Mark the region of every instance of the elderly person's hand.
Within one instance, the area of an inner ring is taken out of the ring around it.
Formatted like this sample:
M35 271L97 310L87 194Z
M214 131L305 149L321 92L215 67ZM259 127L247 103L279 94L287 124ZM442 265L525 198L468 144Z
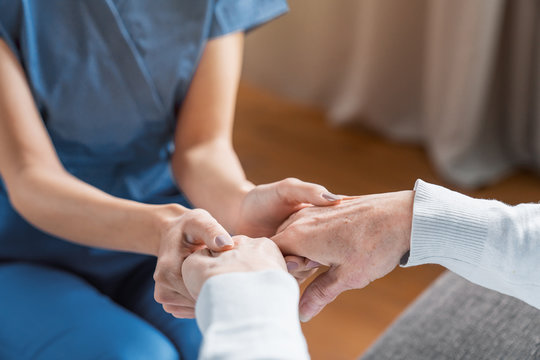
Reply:
M222 252L215 252L208 248L203 248L195 252L186 258L182 266L182 273L185 285L190 295L193 299L197 299L203 284L210 278L217 275L235 272L247 272L269 270L279 270L286 271L286 266L282 255L279 249L274 242L267 238L252 239L245 236L234 236L233 238L235 245L233 249Z
M295 255L308 258L323 265L329 266L329 270L318 276L306 289L300 301L300 320L307 321L321 311L323 307L335 299L341 292L351 289L362 288L393 270L403 256L409 250L414 193L411 191L389 193L357 197L351 200L346 200L335 206L329 207L306 207L292 215L280 228L277 235L272 238L285 255Z

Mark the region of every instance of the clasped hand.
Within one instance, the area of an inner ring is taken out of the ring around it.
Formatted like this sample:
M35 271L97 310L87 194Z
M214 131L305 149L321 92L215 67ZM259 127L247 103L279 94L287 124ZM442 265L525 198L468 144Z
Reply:
M192 317L194 313L194 303L204 282L210 277L223 273L274 269L286 270L285 262L296 266L287 266L300 281L313 273L313 263L328 266L328 270L318 275L306 289L300 300L300 316L303 321L308 321L345 290L362 288L393 270L409 248L412 217L413 191L406 191L349 198L342 201L337 197L326 199L329 195L323 187L294 180L287 181L256 187L245 199L241 213L243 221L238 227L246 235L230 238L225 247L218 247L213 236L191 236L191 242L168 250L158 260L156 283L156 299L163 304L165 310L178 317ZM183 254L181 259L176 259L174 265L167 261L174 252ZM166 271L160 271L160 262L170 263ZM210 217L208 221L214 225L207 227L217 229L218 223ZM158 286L160 273L164 274L162 283L166 287ZM167 302L173 297L177 303ZM204 218L210 215L199 213ZM197 221L203 222L200 215Z
M187 290L182 273L182 266L187 257L200 250L199 254L208 254L212 251L216 252L229 250L236 244L228 233L206 210L195 209L186 211L180 215L172 218L164 225L158 252L158 259L154 275L155 285L154 298L163 305L164 310L176 317L187 318L194 317L195 298L192 291ZM279 226L292 214L305 207L313 205L324 206L336 204L340 198L330 193L322 186L305 182L295 179L286 179L281 181L255 187L245 195L238 210L233 232L254 238L267 237L275 235ZM297 271L297 277L301 279L311 275L312 271ZM299 262L304 259L291 255L287 260ZM224 258L232 257L238 252L233 252ZM278 250L281 263L283 258ZM254 246L242 246L242 248L250 248ZM265 263L262 258L256 261Z
M395 268L402 257L409 250L412 216L412 208L414 195L412 191L398 192L356 197L331 207L307 207L294 214L278 228L278 233L272 238L286 256L292 254L307 258L329 267L328 271L321 274L305 289L300 301L300 317L302 321L308 321L345 290L363 288L373 281L387 274Z

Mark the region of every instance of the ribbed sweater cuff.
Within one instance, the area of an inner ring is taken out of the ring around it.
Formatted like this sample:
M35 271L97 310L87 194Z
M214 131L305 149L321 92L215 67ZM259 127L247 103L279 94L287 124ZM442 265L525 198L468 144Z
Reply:
M475 199L436 185L429 184L419 179L416 183L412 226L410 255L408 261L402 266L412 266L430 263L445 265L449 261L461 261L477 265L481 261L487 235L488 213L490 205L488 201Z

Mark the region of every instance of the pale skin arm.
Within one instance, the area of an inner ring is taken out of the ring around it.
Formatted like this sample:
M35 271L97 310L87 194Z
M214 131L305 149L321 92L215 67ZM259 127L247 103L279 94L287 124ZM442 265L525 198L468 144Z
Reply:
M179 115L175 137L176 150L172 159L173 172L181 188L195 206L204 208L211 212L229 232L234 232L236 218L243 198L254 186L246 177L232 145L232 132L237 89L241 70L243 43L243 33L238 33L209 41L195 74Z
M216 220L203 210L189 210L177 204L157 205L148 205L111 196L73 177L62 166L34 103L22 69L6 43L0 40L0 174L5 183L10 200L16 210L28 221L41 230L83 245L155 255L162 259L164 253L172 252L178 261L203 244L214 250L228 249L230 245L220 246L216 245L217 236L230 240L230 236ZM156 287L175 288L174 300L187 306L186 314L190 315L189 308L194 302L184 290L180 272L173 273L174 265L162 260L161 268L156 273Z
M227 231L205 210L189 210L177 204L148 205L113 197L73 177L65 170L60 162L35 105L22 68L5 42L0 40L0 174L5 182L10 200L17 211L28 221L44 231L80 244L96 247L158 255L158 265L156 272L156 299L166 307L175 306L183 308L185 316L192 316L194 302L185 289L180 270L182 261L189 252L203 244L214 250L231 248L231 240ZM227 56L218 42L229 41L227 37L211 41L201 60L201 66L191 86L198 95L189 96L185 104L187 110L179 115L179 135L184 131L190 136L177 135L177 146L172 167L186 166L181 175L192 173L179 181L196 205L207 207L221 219L228 227L262 229L265 233L274 234L279 224L306 201L321 205L335 203L320 197L327 191L323 187L294 180L276 183L253 189L247 195L243 196L253 186L247 182L230 144L230 129L232 125L232 109L235 96L225 95L221 100L218 92L208 96L216 83L235 94L237 84L233 80L239 75L230 76L224 75L228 69L215 60ZM215 109L202 120L196 116L203 107ZM241 41L241 35L231 35L230 39ZM203 71L211 71L210 76L203 75ZM244 224L238 224L237 219L244 219ZM208 101L199 102L200 96ZM206 126L205 121L210 121L211 126ZM230 82L235 86L225 87ZM214 127L220 131L211 132Z
M257 237L274 235L279 225L292 213L303 207L306 203L323 206L334 204L340 199L319 185L302 182L296 179L288 179L275 183L256 187L247 179L232 145L232 134L237 91L241 70L244 35L240 33L235 33L208 42L179 115L175 137L176 150L172 159L173 172L181 188L194 205L208 210L230 233Z
M10 199L16 210L30 222L41 229L60 237L85 245L157 255L161 232L165 224L183 212L182 208L176 205L152 206L115 198L75 178L65 171L59 160L35 105L21 67L5 42L0 40L0 173L6 185Z

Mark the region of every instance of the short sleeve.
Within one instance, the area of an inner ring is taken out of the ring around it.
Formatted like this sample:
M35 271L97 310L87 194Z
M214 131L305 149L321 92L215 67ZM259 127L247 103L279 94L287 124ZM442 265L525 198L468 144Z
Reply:
M20 43L19 39L20 19L21 6L20 1L16 0L17 1L4 1L0 2L0 38L6 42L16 56L20 59Z
M229 33L240 31L248 31L285 13L289 10L286 0L216 0L215 3L211 27L209 37L211 38L220 36Z

